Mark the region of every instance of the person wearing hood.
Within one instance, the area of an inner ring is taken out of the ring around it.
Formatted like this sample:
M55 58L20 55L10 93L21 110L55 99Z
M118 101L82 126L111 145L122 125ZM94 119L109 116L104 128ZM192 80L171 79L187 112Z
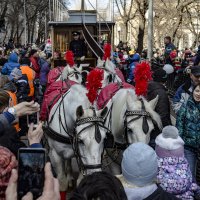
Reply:
M20 66L19 62L18 61L18 57L16 53L11 53L8 59L8 62L4 64L3 68L2 69L1 73L5 75L10 75L10 74L14 68L19 68Z
M197 184L193 182L192 175L188 162L184 155L184 142L180 136L177 128L173 126L167 126L163 128L162 133L158 135L155 141L156 142L156 146L155 150L158 157L158 173L157 178L160 185L164 190L170 193L183 200L194 199L195 194L199 188Z
M155 110L160 116L161 118L163 128L164 127L168 125L171 125L170 110L170 104L168 96L167 91L164 85L167 79L167 76L166 71L161 68L157 68L153 73L153 81L150 81L148 84L147 96L147 100L150 101L158 96L158 101L156 105ZM151 133L151 140L155 140L155 139L158 135L160 132L161 131L157 129L153 129L155 130Z
M50 70L50 58L48 58L44 52L41 52L39 56L40 56L39 63L41 69L40 70L40 83L42 87L42 92L44 93L46 88L47 80L47 76Z
M132 144L124 151L121 165L122 175L117 176L121 181L126 193L128 200L174 200L179 199L165 191L157 184L157 180L158 166L157 156L155 152L151 147L143 143L140 142Z
M136 66L139 62L140 60L140 56L139 54L134 52L135 51L130 51L129 54L130 54L129 61L130 62L129 67L129 71L127 81L129 83L133 83L134 75L134 70Z

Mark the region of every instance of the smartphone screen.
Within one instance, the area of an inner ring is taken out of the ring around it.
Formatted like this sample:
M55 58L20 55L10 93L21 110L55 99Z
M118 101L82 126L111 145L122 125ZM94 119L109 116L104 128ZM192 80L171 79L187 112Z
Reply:
M44 169L46 161L46 153L45 149L39 148L21 148L20 150L19 148L18 159L19 163L18 170L18 200L21 200L23 196L30 192L33 194L34 199L37 199L40 195L41 197L43 189L44 183Z
M28 128L32 122L33 123L35 128L36 127L37 127L39 123L39 112L36 112L36 113L29 115L27 115L27 122Z

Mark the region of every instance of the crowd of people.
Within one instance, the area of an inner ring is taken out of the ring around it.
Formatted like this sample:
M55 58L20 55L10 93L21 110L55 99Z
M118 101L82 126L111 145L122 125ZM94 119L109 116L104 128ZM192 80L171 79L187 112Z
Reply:
M200 148L200 46L197 52L187 49L180 51L172 44L171 38L167 36L164 40L165 44L165 48L155 50L153 58L151 58L150 63L152 71L152 79L148 85L147 100L153 100L158 94L159 98L155 110L160 115L163 127L162 133L157 127L152 131L149 145L141 143L136 143L131 145L124 151L121 165L122 175L114 176L105 172L96 172L83 178L81 182L73 192L69 199L74 200L93 200L91 199L112 200L147 200L200 199L200 189L199 185L200 181L200 158L199 154ZM2 156L0 159L0 199L17 200L17 153L19 148L27 146L19 138L27 134L29 143L28 146L32 148L38 148L42 147L41 140L43 136L42 123L39 123L38 127L34 129L32 124L29 128L26 122L26 116L34 113L39 112L43 97L47 84L47 77L51 67L51 44L50 39L41 49L34 45L25 47L20 46L16 47L11 39L9 43L0 49L0 153ZM147 51L145 50L140 54L128 47L127 43L120 42L118 46L114 49L111 58L115 65L122 71L127 82L134 85L134 70L137 64L147 59ZM43 192L39 200L60 199L59 184L52 172L51 164L48 162L45 167L45 179ZM74 41L71 45L72 51L76 46L78 33L74 32ZM172 108L176 117L176 122L175 126L172 125L171 116ZM29 192L22 199L33 199L33 195ZM80 57L86 57L82 53Z

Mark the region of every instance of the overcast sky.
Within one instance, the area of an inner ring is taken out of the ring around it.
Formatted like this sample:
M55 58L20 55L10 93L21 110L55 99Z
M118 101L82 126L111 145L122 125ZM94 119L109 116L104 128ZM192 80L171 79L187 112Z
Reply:
M102 9L106 9L110 0L85 0L85 3L88 10L89 10L93 9L91 5L90 6L90 2L96 9L96 2L98 2L98 8ZM81 7L81 0L70 0L70 4L71 4L69 7L69 9L73 10L74 9L78 9L78 11Z

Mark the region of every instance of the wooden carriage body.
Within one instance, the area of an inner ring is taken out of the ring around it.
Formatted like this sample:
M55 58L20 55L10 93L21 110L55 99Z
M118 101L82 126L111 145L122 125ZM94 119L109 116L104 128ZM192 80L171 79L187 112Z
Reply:
M51 32L51 36L53 55L57 52L60 56L58 58L54 58L54 64L53 62L54 67L59 66L65 66L66 64L64 57L65 52L69 49L69 45L73 38L71 33L74 31L78 31L81 33L81 37L85 40L87 48L87 55L84 61L77 60L82 64L88 64L92 67L96 66L97 57L101 57L103 54L102 49L103 49L102 45L102 41L107 41L112 44L113 44L114 35L113 34L114 26L114 22L97 21L97 12L94 10L90 11L69 11L69 19L64 22L58 22L50 21L49 24Z

